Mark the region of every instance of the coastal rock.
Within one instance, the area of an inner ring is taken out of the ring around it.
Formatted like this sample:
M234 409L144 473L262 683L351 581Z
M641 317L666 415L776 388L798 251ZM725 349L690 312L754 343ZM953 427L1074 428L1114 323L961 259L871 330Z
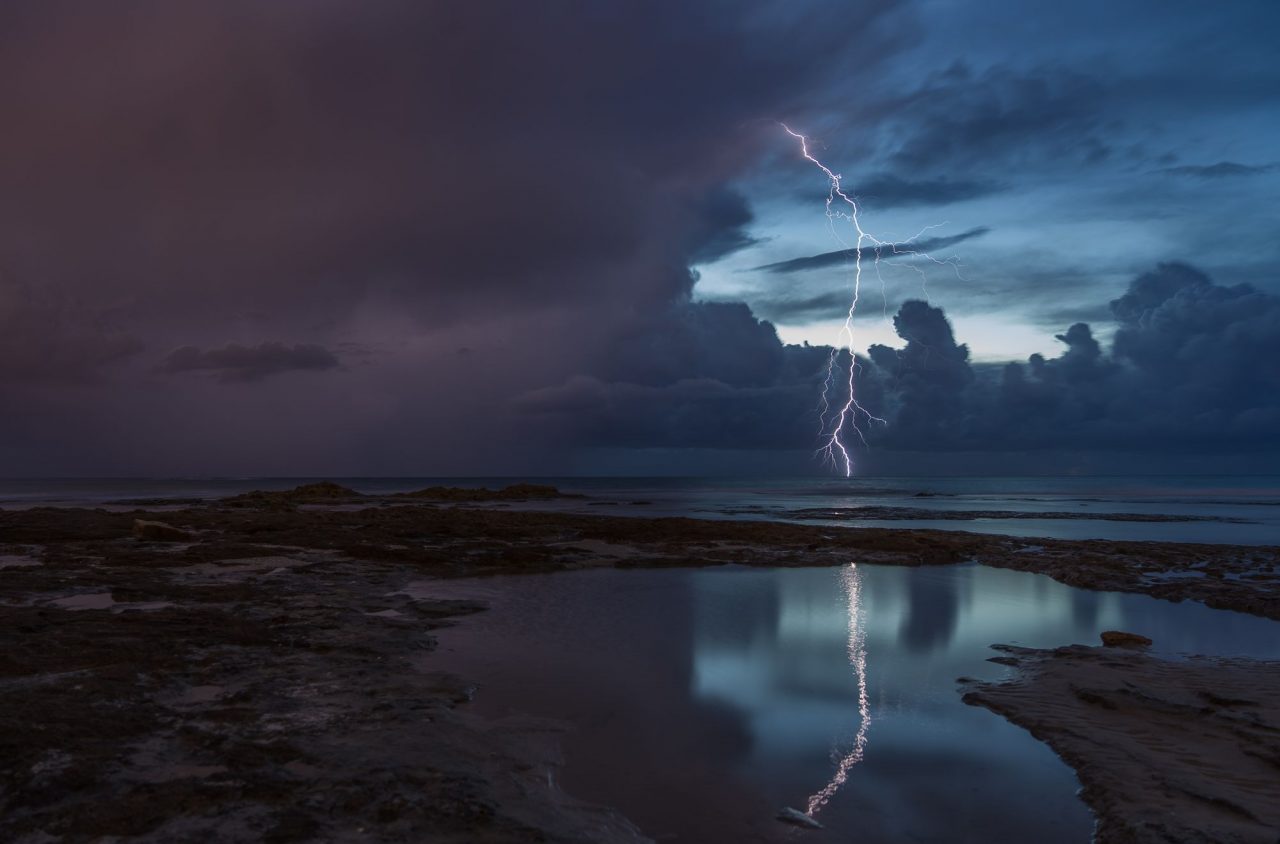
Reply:
M347 499L361 497L361 494L351 489L329 481L324 481L297 486L288 493L293 499L304 500Z
M164 522L139 519L135 519L132 529L133 535L140 540L166 542L178 542L191 540L192 536L189 532L173 526Z
M1275 741L1280 729L1280 664L1273 660L1194 656L1166 659L1138 650L1073 645L1049 650L1001 647L1016 660L1013 678L962 684L963 703L987 708L1023 728L1048 745L1075 770L1083 787L1080 795L1098 817L1093 840L1101 844L1143 844L1159 842L1253 842L1272 844L1280 839L1280 801L1276 800L1280 750Z
M1152 639L1138 634L1122 631L1106 631L1101 634L1101 641L1105 647L1121 647L1138 648L1152 646Z
M361 493L330 481L324 481L300 485L290 490L276 491L253 491L223 499L221 503L226 506L260 509L290 509L299 504L327 504L340 503L365 497Z
M823 825L809 815L790 807L783 807L776 815L777 820L803 828L816 830L824 828Z
M547 485L520 483L511 485L495 490L484 488L467 488L434 486L410 492L400 493L396 497L443 501L454 501L469 502L547 500L559 498L579 497L560 492L556 487Z

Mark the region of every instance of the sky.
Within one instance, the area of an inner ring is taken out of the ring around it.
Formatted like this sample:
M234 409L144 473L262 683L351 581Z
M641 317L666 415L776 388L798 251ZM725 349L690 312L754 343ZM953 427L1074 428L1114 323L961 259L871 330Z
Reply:
M23 2L0 9L0 300L0 476L740 474L832 472L815 453L832 432L817 410L854 281L824 213L828 182L779 124L801 131L858 203L863 228L885 243L913 243L928 256L867 254L852 338L862 434L844 428L856 473L1280 470L1280 60L1280 5L1258 2L961 2L957 0L639 0L591 3L132 0ZM851 358L835 355L837 392Z

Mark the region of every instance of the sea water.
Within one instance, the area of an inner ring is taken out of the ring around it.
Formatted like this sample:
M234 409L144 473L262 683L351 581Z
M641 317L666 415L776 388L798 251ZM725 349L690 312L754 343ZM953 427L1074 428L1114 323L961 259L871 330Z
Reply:
M586 497L542 502L501 503L497 506L622 515L791 520L799 510L825 509L844 510L872 506L927 511L901 519L860 519L855 512L828 519L807 519L810 523L867 526L923 527L1033 537L1172 541L1238 544L1280 544L1280 478L1259 476L952 478L819 478L330 478L361 493L386 494L436 485L492 488L519 482L545 483ZM46 505L126 507L130 499L212 499L257 489L287 489L317 478L199 478L191 479L0 479L0 509ZM927 517L945 511L1001 511L1037 516L1033 518L990 517L960 520ZM1174 522L1111 521L1097 517L1116 513L1198 517L1198 521Z

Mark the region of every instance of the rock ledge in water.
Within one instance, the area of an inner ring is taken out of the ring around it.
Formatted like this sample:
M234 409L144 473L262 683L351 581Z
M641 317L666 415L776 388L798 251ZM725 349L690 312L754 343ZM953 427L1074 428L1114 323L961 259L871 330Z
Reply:
M1101 641L1105 647L1127 647L1131 648L1140 647L1150 647L1153 643L1150 638L1138 634L1122 631L1106 631L1101 634Z
M810 829L824 829L823 825L809 815L790 807L783 807L776 815L777 820L803 828Z

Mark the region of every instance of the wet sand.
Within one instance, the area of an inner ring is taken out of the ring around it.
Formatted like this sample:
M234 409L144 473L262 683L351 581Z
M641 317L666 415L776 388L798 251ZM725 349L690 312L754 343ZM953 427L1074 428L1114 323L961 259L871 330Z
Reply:
M1280 618L1280 549L1163 543L1027 540L938 531L851 529L760 522L604 517L488 508L471 492L458 504L443 496L368 498L315 488L303 493L246 497L155 512L43 508L0 512L0 560L4 560L0 636L0 840L39 842L117 836L131 840L402 841L634 841L639 835L625 820L602 808L582 805L555 787L559 725L538 722L484 723L467 714L468 678L443 676L430 669L431 630L481 606L434 598L409 584L432 578L614 566L827 566L856 561L910 566L971 562L1041 572L1078 587L1139 592ZM136 519L164 522L175 532L149 528L132 535Z
M1004 655L995 659L1018 669L1016 678L1000 683L965 683L964 701L999 713L1047 743L1076 770L1083 785L1082 797L1098 816L1098 842L1252 842L1274 844L1280 836L1280 664L1250 660L1193 658L1176 661L1118 648L1074 646L1042 651L997 645Z

